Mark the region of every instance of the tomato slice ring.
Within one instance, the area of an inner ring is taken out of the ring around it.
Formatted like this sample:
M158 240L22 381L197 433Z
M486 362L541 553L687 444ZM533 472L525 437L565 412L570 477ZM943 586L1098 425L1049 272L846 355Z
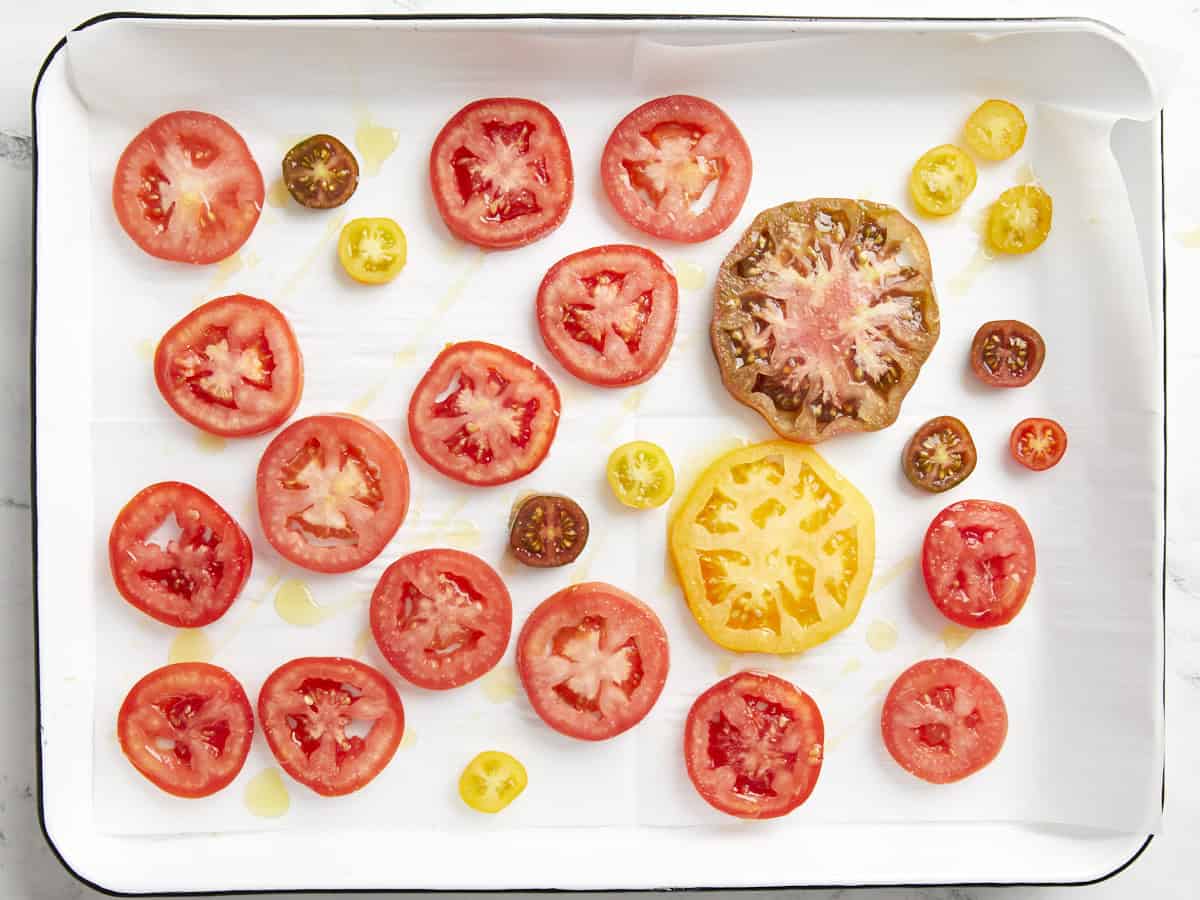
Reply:
M476 811L491 814L498 813L512 803L524 790L528 783L528 774L520 761L508 754L498 751L486 751L475 756L465 768L459 780L459 794L464 803Z
M310 570L329 573L347 572L364 566L380 554L405 519L409 500L409 474L403 455L389 436L374 424L355 415L335 414L314 416L296 421L274 438L263 453L257 472L257 501L262 529L269 542L285 559Z
M227 670L205 663L193 662L168 665L143 676L128 693L118 713L117 734L123 753L140 773L162 790L179 797L194 798L208 796L228 786L242 770L253 739L254 721L250 703L240 683Z
M669 668L669 652L666 632L653 610L631 595L606 583L595 582L572 585L549 597L530 614L518 638L517 662L520 678L534 711L550 727L572 738L594 741L609 739L632 728L649 713L662 691Z
M341 796L361 789L381 772L398 749L404 730L404 713L401 699L387 678L375 669L357 660L333 657L297 658L275 669L263 684L258 697L258 714L271 751L283 769L297 781L323 796ZM351 725L370 723L366 734L350 733Z
M534 471L544 460L556 433L561 406L558 390L546 372L524 357L497 345L476 340L449 345L438 355L413 392L408 415L410 438L420 456L443 475L467 484L486 486L508 483Z
M1005 254L1025 254L1037 249L1047 238L1052 228L1053 202L1049 194L1038 185L1026 184L1011 188L1003 192L989 209L985 232L988 245L997 252Z
M590 527L586 514L580 506L568 497L557 495L531 495L521 500L515 505L510 526L509 549L515 558L526 565L537 568L551 568L569 564L579 557L588 540Z
M902 457L903 471L913 486L932 493L941 493L962 483L974 470L977 459L977 451L969 431L963 422L952 416L941 416L924 423L910 438Z
M950 215L959 209L976 186L977 172L974 163L966 153L956 146L948 144L936 147L923 154L913 166L909 182L910 194L919 211L926 215L938 217Z
M328 209L342 205L353 195L358 185L359 167L354 154L337 138L327 134L318 134L305 139L289 149L282 162L283 180L290 194L300 205L315 209Z
M430 690L445 690L465 685L491 670L500 660L508 644L512 625L511 601L503 580L486 562L471 554L451 549L427 549L403 556L384 571L370 602L370 625L377 647L390 664L409 682Z
M737 218L747 196L752 175L752 161L748 145L732 120L717 105L696 96L674 95L651 100L629 113L616 127L607 141L601 161L601 177L606 193L619 215L631 226L659 238L688 243L707 240L721 233Z
M991 161L999 161L1010 158L1023 146L1028 128L1024 115L1018 107L1006 100L990 99L979 106L968 118L964 127L964 137L969 147L982 158Z
M111 530L109 540L109 564L117 588L127 603L165 624L177 627L198 628L216 621L228 610L249 578L254 557L250 541L238 524L216 501L193 486L179 482L161 482L143 489L122 508ZM180 531L165 547L153 541L153 535L170 519Z
M239 294L214 299L193 310L170 329L159 342L154 359L155 382L166 403L184 420L209 433L227 437L251 436L271 430L289 418L299 403L303 385L303 363L296 337L284 315L269 302Z
M606 477L615 496L623 505L637 509L648 509L661 506L669 500L674 491L675 481L674 469L665 451L656 444L645 441L634 441L618 447L610 454L606 469Z
M790 812L809 798L820 774L824 753L824 725L819 709L813 699L782 678L755 672L738 672L706 690L692 705L687 717L684 740L684 756L689 777L704 800L722 812L745 819L777 818Z
M1016 461L1032 471L1042 471L1052 468L1060 462L1067 450L1067 433L1059 423L1051 419L1041 418L1027 418L1014 427L1010 437L1010 452Z
M355 218L342 227L338 243L338 257L343 268L349 276L359 283L375 285L388 283L396 277L405 266L407 258L407 242L403 231L394 220L385 217L375 218Z
M1020 387L1031 383L1039 374L1045 359L1046 351L1043 337L1033 327L1016 320L998 320L985 323L977 331L972 341L970 361L973 373L986 384L998 387Z

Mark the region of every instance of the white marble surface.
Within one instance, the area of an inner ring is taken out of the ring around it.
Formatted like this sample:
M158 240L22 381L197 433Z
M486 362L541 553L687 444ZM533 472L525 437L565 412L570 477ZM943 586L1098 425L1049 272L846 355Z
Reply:
M30 538L28 337L29 333L31 158L29 98L36 71L52 45L69 27L110 8L95 0L46 0L36 3L0 3L0 248L0 420L8 425L0 431L0 725L0 899L100 897L76 881L56 862L37 825L35 773ZM1196 852L1200 844L1200 770L1194 764L1200 721L1200 517L1200 474L1190 457L1198 434L1192 396L1200 370L1200 341L1190 331L1200 328L1200 305L1193 290L1200 276L1200 236L1200 62L1185 57L1165 111L1168 286L1169 458L1167 632L1167 799L1161 831L1140 859L1121 874L1101 884L1083 889L898 889L855 892L863 898L1045 898L1080 891L1089 898L1188 898L1200 896ZM1008 15L1083 14L1128 24L1131 4L1114 2L1058 2L1053 9L1032 0L964 4L945 0L900 3L845 0L837 4L681 2L527 3L465 3L445 0L350 3L259 0L255 3L165 2L132 6L160 11L321 12L433 10L590 8L608 11L781 12L821 15ZM1193 46L1200 23L1200 0L1139 5L1138 13L1171 22L1180 46ZM849 892L819 891L804 896L828 899ZM46 223L46 234L72 223Z

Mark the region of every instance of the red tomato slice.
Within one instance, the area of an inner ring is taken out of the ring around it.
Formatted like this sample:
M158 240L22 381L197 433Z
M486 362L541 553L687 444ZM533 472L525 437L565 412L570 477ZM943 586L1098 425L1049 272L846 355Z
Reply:
M339 796L357 791L377 776L393 757L404 732L404 712L400 697L386 677L372 667L352 659L332 657L310 657L291 660L275 670L265 681L258 696L258 714L270 749L284 770L293 778L323 796Z
M451 549L429 549L405 555L387 568L374 591L370 607L370 622L375 641L383 656L409 682L431 690L451 689L469 683L493 668L504 654L511 633L512 615L510 596L502 579L486 562L471 554Z
M654 252L626 244L595 247L571 255L554 264L542 281L536 301L539 330L548 349L570 373L596 386L625 386L641 383L655 374L665 362L675 333L678 298L677 281Z
M203 627L221 617L239 594L250 575L253 558L251 542L235 520L211 498L191 485L179 482L161 482L143 489L122 508L112 527L109 540L110 568L118 591L131 605L167 625L192 628ZM163 547L154 536L159 527L172 524L179 530Z
M484 486L508 483L535 470L545 458L556 433L561 407L558 391L550 377L530 360L498 345L472 340L446 346L414 389L407 420L413 445L422 458L441 473L463 483Z
M619 215L632 226L659 238L683 242L705 241L724 231L736 218L746 198L752 176L752 161L748 145L732 120L717 105L695 96L675 95L649 101L628 114L614 130L605 147L601 163L601 176L606 192Z
M935 517L925 535L922 559L924 578L929 595L936 606L946 617L966 628L987 628L1007 624L1020 612L1029 594L1036 572L1036 560L1032 535L1023 519L1013 507L990 501L966 500L949 505Z
M299 403L303 382L303 365L297 340L283 313L266 301L239 294L215 299L193 310L169 330L158 345L154 362L155 377L159 391L174 411L189 423L210 433L228 437L249 436L269 431L287 419Z
M399 448L383 430L367 420L347 414L329 414L299 419L275 437L263 453L257 472L257 498L261 524L268 541L284 557L299 566L319 572L336 573L361 568L379 555L405 519L409 500L409 478L407 466Z
M1010 452L1016 461L1032 471L1043 471L1053 467L1061 461L1067 449L1067 434L1064 428L1055 420L1044 418L1030 418L1020 421L1010 434Z
M666 632L653 610L631 595L603 582L575 584L554 594L537 607L526 622L518 638L517 661L519 675L532 707L547 725L570 737L595 741L611 738L633 727L647 715L661 694L669 669L669 650Z
M699 697L689 711L685 727L684 755L689 777L704 800L721 812L747 819L773 818L787 814L809 798L821 771L824 749L824 728L821 714L813 699L780 677L754 672L740 672L717 683Z
M167 260L199 264L215 263L235 253L248 239L259 218L265 193L262 176L242 136L224 120L204 112L176 111L155 119L130 142L117 163L112 190L113 206L119 223L132 240L147 254Z
M208 796L228 786L241 771L253 740L254 722L250 703L240 683L227 670L205 663L193 662L168 665L147 674L130 691L119 710L117 731L122 750L134 767L157 787L176 796L191 798Z
M1006 738L1008 721L1005 704L996 687L976 669L956 659L933 659L918 662L899 676L889 692L883 707L881 722L883 740L890 754L903 769L924 780L939 784L961 780L984 767L997 756Z
M536 101L514 98L493 98L474 101L454 115L437 136L430 155L430 177L435 202L446 225L457 237L486 248L513 248L533 242L556 228L566 218L573 196L573 171L570 151L560 123L550 110Z

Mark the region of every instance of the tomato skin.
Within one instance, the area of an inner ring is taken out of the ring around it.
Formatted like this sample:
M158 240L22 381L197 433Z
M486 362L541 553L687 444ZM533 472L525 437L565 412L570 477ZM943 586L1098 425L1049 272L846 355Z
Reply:
M1065 429L1055 420L1044 418L1028 418L1015 425L1010 437L1010 451L1013 458L1023 466L1033 471L1043 471L1054 467L1061 461L1067 449L1068 439Z

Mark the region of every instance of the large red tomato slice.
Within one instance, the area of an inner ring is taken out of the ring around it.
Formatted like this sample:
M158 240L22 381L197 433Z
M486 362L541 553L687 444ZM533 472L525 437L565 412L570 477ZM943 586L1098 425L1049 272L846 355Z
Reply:
M923 545L922 564L925 582L930 597L939 610L952 621L969 628L988 628L1007 624L1020 612L1030 592L1036 572L1036 560L1032 535L1023 519L1012 507L991 501L965 500L950 505L938 514L928 528Z
M399 695L383 673L356 660L333 657L296 658L279 667L265 680L258 697L258 715L270 749L287 774L323 796L338 796L357 791L373 779L388 764L399 745L404 729L404 712Z
M915 664L899 676L887 695L883 708L881 722L884 744L898 764L913 775L933 783L947 783L960 780L983 768L997 756L1006 738L1008 721L1005 704L996 687L981 673L961 661L947 658L927 660Z
M566 217L573 196L573 171L570 151L560 123L550 110L535 101L516 98L493 98L475 101L459 111L445 125L434 142L430 159L430 177L435 202L446 225L455 236L486 248L512 248L530 243L553 231Z
M656 373L666 360L675 333L678 298L677 280L653 252L631 245L607 245L578 252L558 261L544 277L537 295L538 325L547 348L571 374L597 386L624 386L641 383Z
M721 812L747 819L773 818L789 813L809 797L821 771L824 749L824 725L819 709L813 699L780 677L754 672L740 672L717 683L695 700L686 720L683 752L688 774L701 797Z
M119 711L117 729L121 749L136 769L156 786L176 796L193 798L211 795L231 783L243 767L252 742L254 723L250 704L240 683L227 670L205 663L193 662L169 665L147 674L130 690Z
M662 691L669 670L669 648L665 631L655 612L632 595L602 582L575 584L556 593L539 605L527 620L518 638L517 658L518 672L533 709L549 726L570 737L593 741L611 738L633 727L649 713Z
M605 147L601 163L602 184L618 213L632 226L659 238L684 242L702 242L724 231L735 220L746 198L753 170L749 146L731 119L717 105L698 97L675 95L651 100L629 113L615 128Z
M257 472L257 495L259 514L264 534L275 549L289 561L317 572L336 573L360 568L378 556L397 531L406 516L409 499L409 473L402 453L390 437L373 423L354 415L337 414L313 416L295 422L275 437L263 453Z
M560 413L560 397L551 377L529 360L503 347L485 342L469 341L446 346L414 389L407 420L414 448L431 466L450 478L472 485L495 485L510 482L535 470L545 458L555 435Z
M182 482L161 482L143 489L122 508L112 527L109 540L109 565L118 591L133 606L167 625L192 628L208 625L223 615L238 595L251 573L253 554L250 541L234 519L208 495ZM154 535L164 525L178 529L178 533L162 546Z
M215 299L193 310L169 330L158 345L154 362L156 384L169 406L186 421L210 433L230 437L254 435L269 431L287 419L299 403L303 382L303 367L299 347L292 329L281 311L266 301L239 294Z
M407 680L426 689L439 690L462 686L492 669L502 656L508 644L512 625L512 611L509 593L502 579L486 562L471 554L451 549L430 549L407 554L387 568L376 587L370 603L370 623L376 644L389 663Z
M118 161L113 181L112 198L117 219L130 238L149 255L168 260L200 264L215 263L235 253L247 241L259 218L265 193L262 176L242 136L224 120L204 112L176 111L155 119L131 141Z

